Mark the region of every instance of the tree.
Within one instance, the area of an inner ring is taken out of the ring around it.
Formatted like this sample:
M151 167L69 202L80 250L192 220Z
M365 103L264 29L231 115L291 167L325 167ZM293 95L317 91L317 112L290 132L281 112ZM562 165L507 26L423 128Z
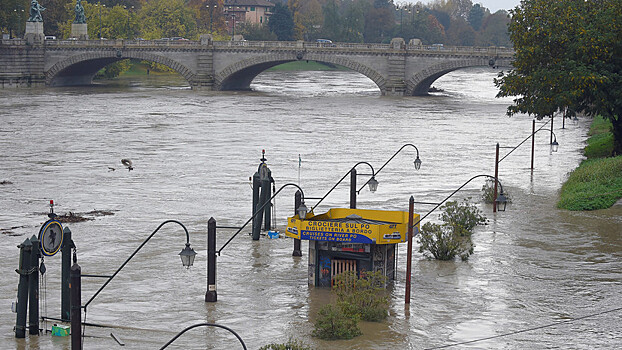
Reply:
M472 234L475 227L486 223L486 217L482 216L480 210L465 199L462 203L455 201L448 202L440 208L444 211L440 217L443 222L442 224L437 224L428 222L422 226L418 241L420 244L419 252L423 253L429 259L433 258L439 260L453 260L457 255L463 260L467 260L474 250L474 245L471 239Z
M289 41L294 40L294 22L290 11L288 7L281 4L277 3L274 8L274 12L269 21L268 26L271 31L276 34L278 40L285 41Z
M28 17L29 6L30 0L4 0L0 2L0 33L6 33L11 34L12 37L17 36L22 37L25 29L25 23Z
M508 107L507 114L526 113L540 117L550 117L556 112L584 113L591 116L600 114L611 121L614 138L614 154L622 154L622 3L618 0L597 0L587 2L583 0L532 0L523 2L511 12L512 18L509 26L510 36L516 52L512 70L494 81L500 89L498 97L515 96L514 104Z
M246 40L255 41L276 41L277 39L276 35L269 30L268 26L257 24L249 23L243 23L236 25L236 32L242 35Z
M139 12L138 16L142 24L142 36L146 39L158 39L164 37L177 37L196 38L197 36L195 17L191 8L185 5L184 0L151 0L146 2Z
M463 46L474 46L476 39L477 35L475 31L463 18L451 19L451 25L448 30L446 30L447 41L446 43L450 45Z
M502 46L507 47L512 46L507 28L510 21L507 12L503 10L499 10L494 14L486 17L482 26L477 44L481 46Z
M40 1L41 5L47 9L42 12L44 29L45 34L48 35L61 36L61 24L69 20L74 18L74 12L75 0L49 0L45 1ZM67 8L71 8L71 12L67 12ZM29 4L26 8L26 12L28 12Z
M475 31L479 31L480 28L483 22L484 17L486 13L486 11L484 7L483 7L479 4L475 4L471 9L469 12L468 17L468 21L469 23Z

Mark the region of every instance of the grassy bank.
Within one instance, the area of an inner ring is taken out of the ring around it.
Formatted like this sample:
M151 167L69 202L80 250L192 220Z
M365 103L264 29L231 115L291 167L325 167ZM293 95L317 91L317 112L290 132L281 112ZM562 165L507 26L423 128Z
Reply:
M607 157L612 154L613 146L613 135L611 131L611 122L597 116L592 123L584 153L587 159L582 162L579 167L572 172L561 190L560 199L557 205L559 208L571 210L592 210L609 208L622 197L622 156L614 157Z

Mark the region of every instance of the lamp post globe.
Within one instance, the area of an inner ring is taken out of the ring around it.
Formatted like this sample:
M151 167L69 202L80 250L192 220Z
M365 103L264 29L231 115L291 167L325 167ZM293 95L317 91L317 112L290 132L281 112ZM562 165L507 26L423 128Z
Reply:
M502 190L501 192L497 197L495 200L495 201L497 205L497 209L500 211L505 211L507 203L507 198L504 194Z
M182 263L183 266L188 268L193 265L194 260L197 253L191 248L189 243L186 243L186 245L184 249L179 253Z
M418 155L416 159L414 162L415 169L418 170L420 169L422 161L420 159Z
M559 143L558 143L555 138L555 140L551 143L551 148L552 152L557 152L559 147Z
M305 219L308 211L308 209L304 203L305 202L301 202L300 206L297 208L297 212L300 219L303 220Z
M369 187L369 189L372 193L376 192L376 191L378 187L378 181L374 178L376 177L372 177L369 181L368 183Z

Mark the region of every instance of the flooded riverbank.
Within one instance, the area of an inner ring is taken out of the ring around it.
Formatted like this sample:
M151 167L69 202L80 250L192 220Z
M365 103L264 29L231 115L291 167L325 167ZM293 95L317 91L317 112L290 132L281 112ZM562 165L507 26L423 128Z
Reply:
M397 279L391 289L390 317L383 323L362 323L363 336L347 341L326 342L310 337L316 311L331 298L329 290L307 287L307 242L303 242L303 258L292 258L293 241L285 238L255 242L242 233L218 257L218 302L206 304L206 221L213 216L221 226L239 226L250 217L252 194L247 178L255 172L264 148L277 188L289 182L299 183L308 197L321 196L358 161L367 161L378 167L405 143L416 144L423 164L419 172L413 169L414 152L405 149L380 173L378 192L360 191L359 208L406 210L411 194L418 201L439 201L476 174L493 174L495 145L514 146L531 133L531 118L504 116L508 100L497 100L491 80L497 73L487 69L468 69L449 74L433 84L445 91L428 97L387 98L367 79L353 72L269 72L257 78L250 93L195 92L188 89L184 82L156 77L95 87L5 91L0 96L2 113L0 179L11 182L2 186L0 229L13 228L10 234L0 234L5 258L1 261L0 312L0 343L6 348L68 349L68 339L45 336L14 339L15 314L9 312L17 290L18 243L38 232L50 199L55 199L57 212L113 211L113 215L70 225L83 274L111 274L162 221L175 218L189 227L191 244L198 254L192 269L183 269L177 255L186 242L183 230L173 225L164 227L88 307L86 321L116 328L86 327L85 349L110 349L119 346L109 335L113 331L130 349L157 349L185 327L200 322L220 323L237 331L250 349L295 337L318 349L423 349L498 335L580 317L620 307L622 276L622 208L591 212L567 212L555 208L560 185L581 160L588 121L580 119L577 125L555 126L560 152L550 153L547 133L537 133L534 171L530 172L530 147L522 146L500 164L500 178L513 200L506 211L493 214L489 205L480 204L491 222L474 233L475 252L468 262L426 261L420 253L414 253L411 307L404 307L405 246L399 247ZM620 345L619 311L577 321L458 347L482 349L565 348L582 349L614 349ZM236 337L216 328L197 328L176 341L170 349L186 347L216 349L240 347ZM47 291L41 298L43 315L60 317L60 256L45 258ZM284 190L276 202L275 223L282 228L293 209L293 190ZM317 211L348 206L348 185L343 185L324 201ZM456 196L477 201L483 182L474 181ZM104 281L90 278L82 283L84 299L89 298ZM218 229L219 248L235 230ZM123 158L133 159L134 171L126 171L119 161ZM431 206L416 205L415 212L426 213Z

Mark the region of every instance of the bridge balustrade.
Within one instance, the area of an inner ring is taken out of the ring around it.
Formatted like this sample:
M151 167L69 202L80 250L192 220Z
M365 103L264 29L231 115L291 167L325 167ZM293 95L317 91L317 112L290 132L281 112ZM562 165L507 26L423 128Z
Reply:
M234 47L265 48L280 48L307 49L320 48L330 50L348 49L353 50L392 50L391 44L369 43L328 43L285 41L213 41L212 45L217 48ZM188 47L198 47L202 45L200 41L154 40L129 40L125 39L107 40L75 40L64 39L60 40L47 40L43 42L46 47L65 47L69 46L92 47L175 47L179 48ZM456 53L464 54L466 53L500 55L512 55L515 51L511 48L493 46L489 47L453 46L429 45L407 45L401 48L407 52L428 52L435 51L449 54ZM17 46L26 45L26 40L22 39L1 39L1 45L6 46Z

